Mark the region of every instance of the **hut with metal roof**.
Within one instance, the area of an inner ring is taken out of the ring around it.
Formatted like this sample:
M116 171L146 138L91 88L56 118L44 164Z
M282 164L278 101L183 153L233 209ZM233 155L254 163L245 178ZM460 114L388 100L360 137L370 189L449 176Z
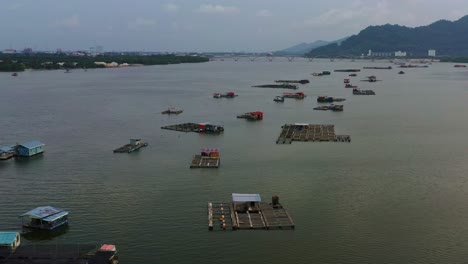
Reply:
M50 230L54 229L60 226L68 224L68 216L69 212L64 210L55 208L50 206L44 206L42 207L38 207L19 216L22 218L26 217L30 220L26 223L22 222L24 227L41 229Z
M44 148L45 144L39 141L35 140L34 141L30 141L22 144L19 144L16 148L17 155L20 156L30 157L44 152Z
M234 208L235 211L245 212L246 211L253 210L257 211L258 210L254 210L261 201L261 198L259 194L250 194L232 193L232 201Z

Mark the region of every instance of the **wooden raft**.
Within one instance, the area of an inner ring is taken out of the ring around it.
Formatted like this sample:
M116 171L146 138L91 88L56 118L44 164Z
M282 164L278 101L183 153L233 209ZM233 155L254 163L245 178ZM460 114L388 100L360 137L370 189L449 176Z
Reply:
M281 204L274 206L269 203L260 203L253 212L248 211L244 212L234 212L232 203L208 203L208 227L210 231L217 230L261 230L284 229L295 229L295 224L286 210Z
M207 156L195 155L192 160L192 162L190 166L190 168L219 168L220 162L220 158L211 157Z
M287 124L282 127L282 130L275 144L290 144L294 141L299 141L326 142L351 142L351 139L349 135L336 135L334 129L334 125L318 125L310 124L306 126L302 125L289 125Z

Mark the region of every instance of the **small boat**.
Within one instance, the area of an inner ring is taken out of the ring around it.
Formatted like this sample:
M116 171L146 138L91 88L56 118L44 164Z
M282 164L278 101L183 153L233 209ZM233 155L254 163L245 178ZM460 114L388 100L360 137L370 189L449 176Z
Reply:
M460 67L466 67L466 65L461 64L457 64L453 66L457 68Z
M313 73L310 75L315 76L323 76L323 73Z
M273 100L273 101L278 102L284 102L284 97L282 96L276 96Z
M263 120L263 112L259 111L254 111L256 112L251 112L243 114L237 116L237 118L243 118L252 121L256 121Z
M331 72L329 71L322 71L322 73L320 74L325 75L331 75Z
M170 108L169 108L166 110L160 113L163 114L179 114L183 112L183 110L172 107Z
M69 212L64 210L55 208L50 206L44 206L42 207L38 207L19 216L23 219L27 217L29 221L27 223L23 223L23 227L29 228L47 230L52 230L58 227L68 224L68 216Z
M347 83L346 85L345 83L345 88L357 88L358 86L350 84L351 83Z
M350 83L350 79L346 78L345 80L344 78L344 83L346 84Z
M0 232L0 249L5 248L9 251L13 251L20 245L21 241L19 232Z
M336 72L360 72L360 69L336 69L338 70L333 70Z
M283 98L290 98L299 99L303 99L307 96L302 92L299 92L295 93L283 93Z
M18 73L14 72L16 73L12 73L11 76L17 77L18 75Z
M65 72L66 73L71 73L70 69L66 69Z
M354 73L352 74L347 75L351 77L356 77L358 75Z
M337 98L326 96L318 96L317 98L317 102L323 103L334 102L341 102L347 100L343 98Z
M405 74L405 72L403 71L399 71L398 74Z
M215 93L213 94L213 98L233 98L239 96L237 95L233 92L228 92L224 94L219 93Z

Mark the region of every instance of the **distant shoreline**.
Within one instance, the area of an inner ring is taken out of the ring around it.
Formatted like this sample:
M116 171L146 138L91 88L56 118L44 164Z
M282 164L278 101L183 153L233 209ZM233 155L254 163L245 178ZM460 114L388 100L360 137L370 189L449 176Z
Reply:
M26 70L63 70L105 68L118 68L157 65L164 65L188 63L200 63L209 61L208 57L193 56L159 55L142 56L144 55L109 55L87 56L73 56L61 54L0 54L0 72L22 72Z

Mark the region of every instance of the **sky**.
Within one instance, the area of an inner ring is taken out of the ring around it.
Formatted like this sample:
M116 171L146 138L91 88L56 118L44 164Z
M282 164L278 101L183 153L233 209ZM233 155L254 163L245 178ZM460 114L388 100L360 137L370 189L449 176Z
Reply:
M134 0L0 0L0 50L8 48L22 49L28 47L38 50L87 50L91 47L99 45L106 51L212 52L265 52L279 50L303 42L312 42L318 40L334 40L358 33L369 25L398 24L412 27L426 25L441 19L456 20L468 13L468 5L466 0L332 0L325 1L303 0Z

